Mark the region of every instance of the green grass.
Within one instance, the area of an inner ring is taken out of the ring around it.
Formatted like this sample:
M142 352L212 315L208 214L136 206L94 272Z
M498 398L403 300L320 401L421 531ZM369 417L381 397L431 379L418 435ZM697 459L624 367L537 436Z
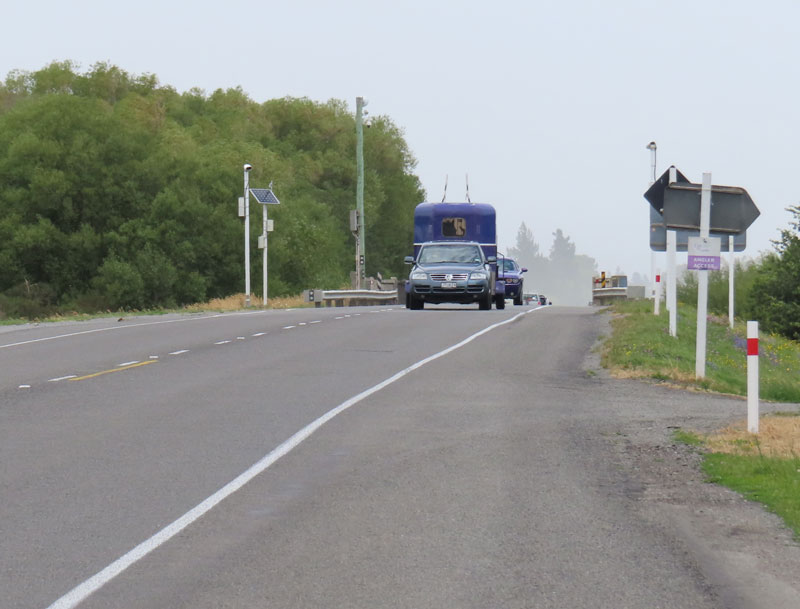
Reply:
M705 379L695 379L695 366L697 313L696 308L678 303L677 337L669 336L669 317L664 309L658 317L653 314L653 304L649 301L626 301L613 306L612 335L605 343L602 358L603 365L617 375L666 381L703 390L740 395L747 394L746 324L738 320L731 331L726 319L708 318L707 330ZM782 337L762 335L760 341L760 397L765 400L783 402L800 402L800 344Z
M781 517L794 532L795 538L800 540L800 458L785 459L715 453L711 453L704 456L703 469L711 482L721 484L738 492L746 498L760 502L772 512Z
M691 446L699 447L703 445L703 440L698 434L680 429L673 431L673 439L677 442Z

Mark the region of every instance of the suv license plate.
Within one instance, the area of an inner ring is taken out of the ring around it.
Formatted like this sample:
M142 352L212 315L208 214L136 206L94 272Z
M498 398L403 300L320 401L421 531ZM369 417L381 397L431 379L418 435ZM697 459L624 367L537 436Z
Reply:
M457 283L455 282L442 282L441 287L445 289L452 289L457 288Z

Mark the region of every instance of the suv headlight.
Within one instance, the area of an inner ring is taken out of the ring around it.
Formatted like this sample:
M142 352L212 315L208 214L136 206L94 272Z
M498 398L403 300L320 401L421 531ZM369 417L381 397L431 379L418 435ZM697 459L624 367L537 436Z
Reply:
M470 274L470 280L483 280L488 279L488 273L485 271L475 271Z
M427 273L420 271L415 271L410 274L410 279L413 280L426 280L429 278L428 277Z

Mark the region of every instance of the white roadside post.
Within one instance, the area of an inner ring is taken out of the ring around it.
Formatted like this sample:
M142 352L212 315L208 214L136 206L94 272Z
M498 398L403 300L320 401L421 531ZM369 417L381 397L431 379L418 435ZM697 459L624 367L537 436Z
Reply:
M667 275L666 302L666 307L669 313L669 331L671 336L676 337L677 335L676 327L677 313L676 280L676 261L677 239L677 231L666 228ZM669 183L673 183L677 182L677 169L674 165L669 168Z
M654 315L656 316L660 315L661 286L661 276L657 270L655 277L655 283L654 306Z
M734 240L734 236L729 236L728 239L729 261L729 325L732 330L734 326L734 279L735 273Z
M698 270L698 294L697 317L696 356L696 378L705 378L707 319L708 281L708 270ZM707 240L709 236L710 222L711 192L711 172L703 173L701 196L700 223L700 237Z
M747 408L748 432L757 434L759 430L759 341L758 321L747 321Z
M670 336L677 337L677 327L676 266L677 232L673 230L667 230L666 234L667 238L667 264L668 268L667 281L667 307L669 314L669 330Z

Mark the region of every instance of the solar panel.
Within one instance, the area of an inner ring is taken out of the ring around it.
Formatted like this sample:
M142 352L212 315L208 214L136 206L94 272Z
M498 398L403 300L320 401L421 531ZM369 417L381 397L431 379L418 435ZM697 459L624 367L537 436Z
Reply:
M271 189L257 188L253 188L249 191L256 199L259 203L264 204L279 204L280 202L275 196Z

